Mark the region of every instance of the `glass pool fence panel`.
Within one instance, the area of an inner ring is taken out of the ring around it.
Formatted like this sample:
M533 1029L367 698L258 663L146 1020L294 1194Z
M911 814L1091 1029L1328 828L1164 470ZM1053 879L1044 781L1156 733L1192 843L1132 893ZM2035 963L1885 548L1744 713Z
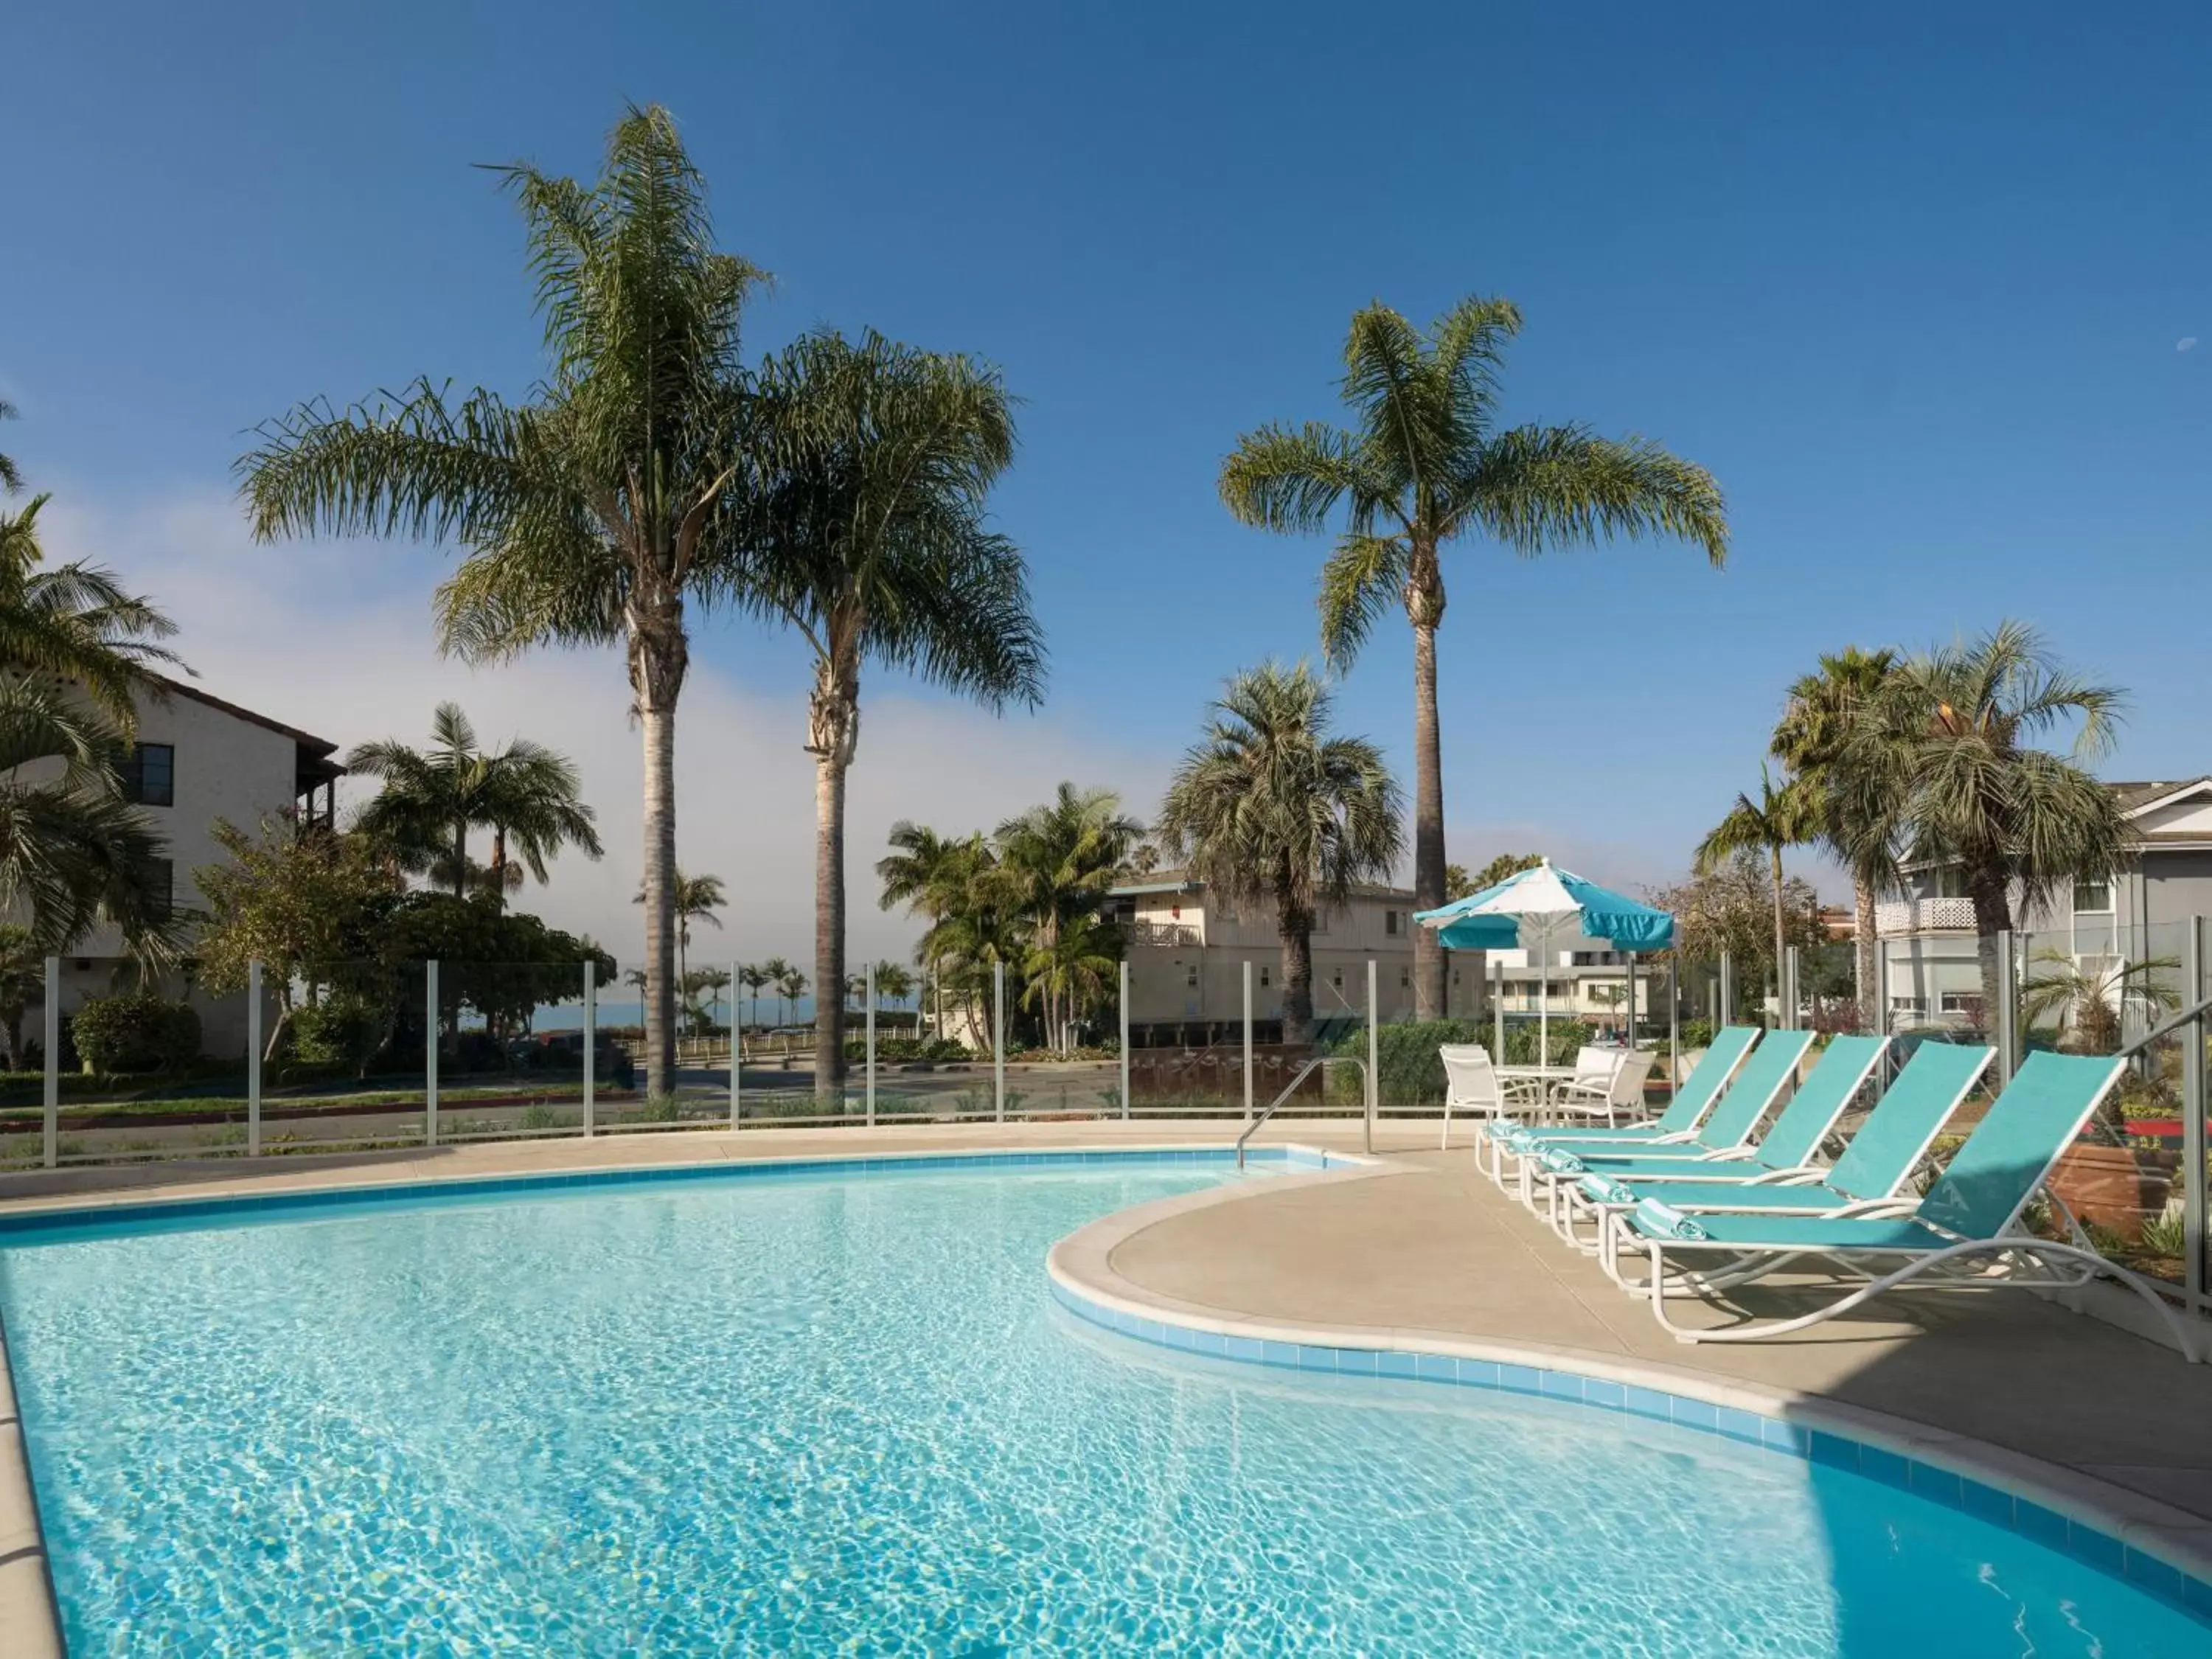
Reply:
M2160 1038L2132 1055L2115 1090L2060 1158L2048 1182L2049 1200L2031 1211L2031 1224L2055 1237L2070 1237L2075 1225L2098 1252L2115 1263L2179 1290L2186 1285L2190 1212L2203 1203L2203 1171L2185 1167L2187 1046L2204 1042L2203 1026L2192 1024ZM2070 927L2018 932L2012 936L2010 1002L2015 1051L2022 1057L2039 1050L2102 1054L2138 1043L2189 1002L2190 923L2115 927L2112 917L2077 915Z
M33 968L23 1007L0 1033L6 1048L0 1079L0 1168L16 1170L55 1165L232 1155L247 1148L249 998L245 985L216 991L175 973L141 977L113 959L61 957ZM47 1111L49 1029L45 989L50 971L55 987L52 1117ZM264 993L264 1030L273 1023L274 998Z
M437 964L440 1022L438 1043L439 1138L441 1143L583 1134L585 1128L585 963L578 961L517 963L441 961ZM617 1104L635 1082L629 1048L611 1032L598 1030L590 1066L596 1111ZM621 998L613 970L605 963L590 964L597 1006Z

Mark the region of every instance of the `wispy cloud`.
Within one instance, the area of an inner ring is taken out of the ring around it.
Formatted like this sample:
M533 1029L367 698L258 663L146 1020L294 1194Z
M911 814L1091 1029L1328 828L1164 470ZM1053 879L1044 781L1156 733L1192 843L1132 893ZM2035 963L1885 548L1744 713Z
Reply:
M2186 353L2195 349L2198 343L2197 337L2185 336L2177 341L2175 349L2179 353Z

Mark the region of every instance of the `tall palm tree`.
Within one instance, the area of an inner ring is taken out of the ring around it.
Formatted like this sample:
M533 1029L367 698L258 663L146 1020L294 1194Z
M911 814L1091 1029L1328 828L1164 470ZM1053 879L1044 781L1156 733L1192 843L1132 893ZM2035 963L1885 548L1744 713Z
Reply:
M787 966L778 977L778 989L788 1006L795 1008L796 1001L806 993L810 982L805 972L794 966Z
M764 368L759 382L762 428L772 434L778 473L762 505L744 601L760 613L787 623L806 640L816 661L805 746L817 761L816 981L826 989L845 981L845 781L857 749L863 662L903 671L994 708L1041 701L1045 660L1019 550L986 526L986 498L1014 452L1011 402L996 372L964 357L917 351L870 332L854 344L833 331L810 333ZM835 994L817 999L817 1097L833 1095L843 1072L842 1006Z
M433 713L431 747L420 751L393 738L357 745L344 759L349 772L382 780L382 790L360 811L356 828L391 845L404 869L444 878L458 896L466 896L472 875L501 900L524 866L541 883L548 879L548 860L571 844L595 860L603 854L593 810L581 800L581 778L572 761L543 745L520 737L496 751L483 749L465 712L453 702L441 702ZM470 831L480 828L492 830L495 853L489 866L473 866L467 851Z
M1667 534L1698 543L1716 567L1725 561L1729 533L1721 490L1708 472L1644 439L1607 440L1578 425L1499 427L1499 380L1506 345L1521 327L1519 310L1505 299L1469 297L1444 313L1424 335L1400 313L1376 302L1354 313L1345 348L1341 398L1352 416L1352 427L1268 425L1244 435L1221 467L1219 493L1239 521L1285 532L1322 531L1343 506L1342 532L1320 578L1322 642L1333 662L1347 665L1384 611L1401 605L1413 629L1415 705L1414 892L1418 909L1444 902L1446 871L1435 641L1447 602L1440 557L1447 543L1479 532L1522 555L1622 537ZM1444 1012L1444 954L1433 929L1414 936L1415 1017L1433 1019Z
M1284 1042L1295 1045L1310 1041L1312 1024L1311 933L1317 915L1346 902L1354 883L1386 878L1401 850L1403 799L1376 746L1365 738L1328 735L1331 694L1303 662L1290 670L1269 661L1232 678L1211 710L1206 734L1183 757L1169 787L1153 834L1172 860L1186 862L1189 874L1232 905L1273 905L1282 952Z
M437 595L441 646L472 661L501 660L534 647L622 645L643 749L646 1089L655 1098L672 1093L675 1030L675 714L689 663L686 611L732 599L740 562L732 529L750 492L748 412L738 356L740 310L762 274L743 258L714 251L703 184L664 109L631 107L611 132L600 178L589 186L520 164L500 171L522 207L551 366L528 404L515 405L482 388L456 400L430 379L342 410L314 400L267 424L239 466L255 533L264 540L312 532L453 538L467 556Z
M1874 704L1896 662L1896 653L1886 648L1867 651L1855 646L1819 657L1817 669L1792 683L1769 750L1811 792L1820 839L1853 878L1856 977L1863 1030L1877 1030L1882 1012L1876 1006L1878 943L1875 907L1880 893L1897 882L1898 800L1869 788L1855 787L1843 775L1849 757L1846 739L1853 726Z
M996 1031L984 1012L997 965L1020 966L1026 946L1016 905L1014 887L1000 872L998 852L981 833L944 845L943 855L930 885L928 903L937 917L919 943L918 952L935 965L939 1031L944 1032L944 998L948 988L966 1017L969 1030L985 1034L995 1050Z
M1101 954L1111 951L1107 973L1120 958L1119 932L1095 926L1108 890L1127 874L1128 854L1144 835L1144 826L1120 811L1119 796L1107 789L1082 790L1063 781L1052 801L1006 822L997 830L999 873L1008 901L1027 934L1029 948L1024 958L1024 1000L1041 1007L1048 1046L1063 1051L1071 1044L1073 1022L1103 990L1095 966ZM1063 951L1063 934L1081 934L1080 946Z
M763 964L740 963L736 969L736 981L747 995L749 1008L745 1024L750 1026L757 1024L758 993L772 982L772 977Z
M915 979L904 964L884 959L875 965L875 985L878 1000L896 1006L902 1004L915 994Z
M1739 853L1755 850L1767 855L1772 886L1773 945L1772 970L1779 1009L1784 986L1783 966L1786 959L1785 890L1783 855L1787 848L1808 843L1819 832L1818 801L1803 782L1789 779L1778 785L1770 771L1762 765L1761 792L1756 799L1742 793L1725 817L1699 843L1693 862L1698 874L1711 874Z
M1855 722L1844 744L1850 787L1873 801L1894 801L1910 861L1955 865L1974 908L1984 1008L1991 1020L2007 994L1998 967L1998 938L2014 927L2014 890L2027 910L2041 909L2077 881L2107 879L2131 854L2136 837L2113 794L2080 763L2109 752L2122 714L2123 694L2063 670L2030 627L2008 620L1979 639L1942 646L1897 664L1864 720ZM2062 757L2033 746L2036 738L2075 727L2069 755Z
M692 921L702 921L720 930L723 925L716 913L728 902L725 882L716 875L687 876L678 866L673 883L675 912L678 922L678 980L681 983L688 978L688 951ZM641 885L633 902L641 905L647 902L647 894Z

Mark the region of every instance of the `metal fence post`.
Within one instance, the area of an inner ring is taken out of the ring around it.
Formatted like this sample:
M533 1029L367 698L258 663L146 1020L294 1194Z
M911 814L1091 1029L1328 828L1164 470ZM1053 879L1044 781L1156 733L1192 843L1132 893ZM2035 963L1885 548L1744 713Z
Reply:
M732 990L731 1029L730 1035L731 1052L729 1091L730 1125L733 1130L741 1124L742 1029L740 1022L739 1000L742 987L738 975L744 965L733 961L732 964Z
M1996 936L1999 1006L1995 1010L1993 1028L1997 1048L1997 1080L2001 1087L2011 1083L2016 1063L2016 1042L2014 973L2014 934L2008 930Z
M1498 1065L1506 1064L1504 1026L1504 1004L1505 968L1502 952L1496 956L1493 964L1492 1008L1495 1050L1492 1063Z
M583 1037L582 1133L587 1139L593 1134L595 1107L596 1024L596 963L586 961L583 972Z
M1006 1111L1005 1083L1005 1037L1004 995L1005 988L1004 962L1000 960L994 962L994 1122L1004 1123Z
M1778 986L1778 1003L1781 1029L1790 1031L1797 1029L1799 1016L1798 983L1801 969L1801 946L1791 945L1786 947L1784 969Z
M1670 1105L1674 1103L1679 1085L1681 1066L1680 1031L1680 952L1678 946L1670 953L1668 969L1669 1033L1668 1099Z
M1724 950L1720 957L1717 989L1719 1006L1717 1014L1717 1025L1730 1024L1735 1016L1736 1004L1732 955Z
M1379 1004L1377 995L1377 969L1376 961L1371 956L1366 962L1368 1030L1365 1103L1363 1123L1363 1144L1365 1152L1373 1152L1373 1133L1379 1097Z
M258 958L249 963L247 1024L247 1150L249 1157L259 1157L262 1145L262 1085L263 965Z
M1119 964L1119 1013L1120 1032L1119 1060L1121 1115L1123 1121L1129 1119L1131 1101L1130 1011L1130 982L1129 964L1126 956Z
M1875 957L1875 981L1873 996L1874 1030L1869 1035L1887 1039L1892 1034L1889 988L1890 968L1887 942L1877 939ZM1896 1069L1893 1045L1884 1042L1880 1062L1882 1083L1885 1090L1894 1078Z
M426 1145L434 1147L438 1143L438 1070L439 963L434 958L426 963L426 1025L425 1045L426 1071Z
M58 1153L58 1091L60 1033L60 958L51 955L46 958L43 1020L44 1034L43 1164L49 1170L57 1166Z
M1254 1079L1253 967L1249 959L1242 963L1243 1064L1243 1116L1249 1121L1255 1110Z
M2206 1130L2207 1109L2206 1020L2201 1012L2183 1032L2183 1164L2185 1286L2191 1309L2203 1312L2206 1292L2206 1227L2212 1196L2208 1196ZM2193 1006L2204 996L2204 917L2196 915L2188 923L2185 960L2185 1006Z
M876 1125L876 983L875 965L871 962L865 969L865 1098L866 1126L872 1130Z

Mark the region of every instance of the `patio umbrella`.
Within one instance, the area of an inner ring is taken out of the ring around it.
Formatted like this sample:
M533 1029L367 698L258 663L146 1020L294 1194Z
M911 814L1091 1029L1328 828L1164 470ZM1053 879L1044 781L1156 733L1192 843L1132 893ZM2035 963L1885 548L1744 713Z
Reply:
M1633 954L1667 948L1674 942L1674 920L1671 915L1625 896L1553 866L1547 860L1471 896L1435 909L1415 913L1415 921L1439 928L1439 941L1447 949L1498 949L1529 944L1527 924L1534 925L1540 970L1540 1065L1548 1058L1548 949L1553 936L1569 924L1576 935L1603 939L1630 957L1631 1036L1632 1044Z

